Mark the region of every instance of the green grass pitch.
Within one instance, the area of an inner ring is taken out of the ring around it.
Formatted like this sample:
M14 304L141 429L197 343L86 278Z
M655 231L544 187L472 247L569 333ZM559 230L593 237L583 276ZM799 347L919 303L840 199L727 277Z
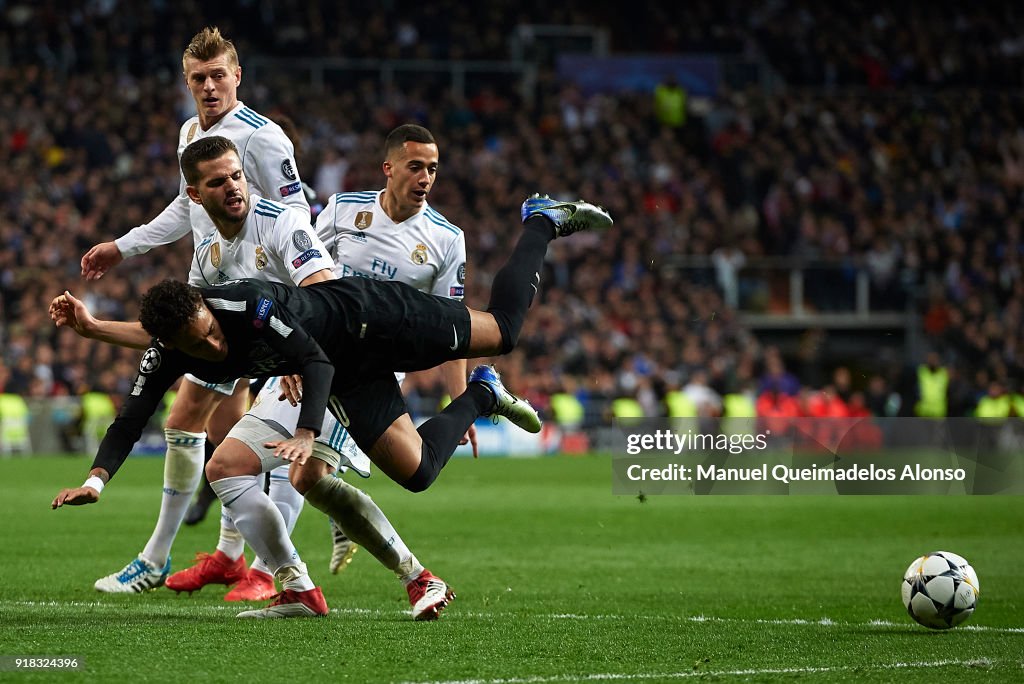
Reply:
M0 560L0 655L79 656L86 663L80 672L0 672L0 681L289 681L542 683L587 681L666 682L696 679L715 681L1022 681L1024 675L1024 497L777 497L636 497L611 495L611 467L608 458L455 459L428 493L413 496L379 475L363 482L425 565L454 585L458 595L437 623L412 623L404 590L364 549L339 577L326 573L330 534L323 515L307 506L296 528L295 541L333 612L322 620L236 621L239 605L224 603L222 587L210 587L190 597L162 589L142 595L108 596L93 591L92 581L123 566L142 548L157 515L162 459L132 458L95 506L51 510L48 505L60 487L80 484L89 466L84 458L1 459L4 551ZM979 609L966 625L947 632L931 632L907 617L898 596L902 571L918 554L941 549L962 553L974 565L982 582ZM217 533L216 514L197 527L182 529L172 552L174 569L184 568L197 550L213 551Z

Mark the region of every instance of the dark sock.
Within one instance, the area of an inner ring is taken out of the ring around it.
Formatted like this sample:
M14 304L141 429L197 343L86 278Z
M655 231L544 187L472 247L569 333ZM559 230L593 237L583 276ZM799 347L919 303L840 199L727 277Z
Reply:
M494 316L502 335L502 353L509 353L515 346L527 312L539 287L541 272L548 245L554 236L554 227L550 220L537 214L526 221L522 234L507 262L497 273L492 284L490 299L487 311Z
M422 442L421 461L417 471L402 486L411 491L418 492L427 489L450 459L461 439L476 418L492 409L495 402L492 392L486 386L476 383L471 383L463 394L456 398L438 415L422 424L418 429Z
M205 442L204 467L202 475L201 484L198 494L197 502L208 507L217 497L206 477L205 470L205 464L210 461L217 446L208 439Z

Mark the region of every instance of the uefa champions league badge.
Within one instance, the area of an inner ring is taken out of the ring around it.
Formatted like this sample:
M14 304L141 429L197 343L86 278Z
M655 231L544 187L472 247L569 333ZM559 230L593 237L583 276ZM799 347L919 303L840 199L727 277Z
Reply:
M147 375L152 373L159 369L162 359L161 355L158 349L150 347L145 352L140 362L139 371L142 375Z

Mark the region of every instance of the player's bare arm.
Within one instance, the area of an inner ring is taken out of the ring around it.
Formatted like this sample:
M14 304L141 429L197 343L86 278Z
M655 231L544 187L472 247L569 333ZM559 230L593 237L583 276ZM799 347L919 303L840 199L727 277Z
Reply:
M49 309L50 317L58 327L69 327L82 337L93 339L130 348L145 349L149 346L150 337L138 322L105 321L95 318L84 303L66 291L51 302Z

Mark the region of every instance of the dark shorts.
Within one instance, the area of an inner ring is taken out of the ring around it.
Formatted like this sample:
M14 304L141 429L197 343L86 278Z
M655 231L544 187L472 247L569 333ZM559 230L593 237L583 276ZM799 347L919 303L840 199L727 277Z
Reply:
M461 302L429 295L402 284L377 282L361 291L361 305L355 331L357 340L344 359L334 358L335 376L329 408L356 441L362 450L367 453L396 418L409 411L393 372L423 370L435 367L449 360L465 358L469 346L471 325L468 308Z

